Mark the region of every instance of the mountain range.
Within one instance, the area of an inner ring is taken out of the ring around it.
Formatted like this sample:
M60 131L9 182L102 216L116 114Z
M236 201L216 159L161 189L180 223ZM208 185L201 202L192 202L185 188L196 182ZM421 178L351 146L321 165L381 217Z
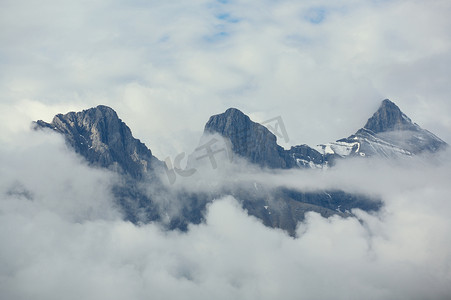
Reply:
M205 209L207 204L224 195L232 195L239 201L249 214L261 219L266 226L281 228L294 235L298 221L302 221L306 212L315 211L326 217L336 214L346 217L352 216L352 209L357 208L367 211L379 210L383 205L381 199L339 190L304 191L282 187L270 187L257 184L251 180L244 181L237 184L219 185L209 190L190 190L165 183L165 176L176 170L179 175L182 171L159 160L152 153L142 142L134 137L129 127L121 120L113 109L102 105L82 111L56 115L50 123L40 120L33 123L34 129L49 130L63 135L68 147L83 157L90 165L110 170L118 174L120 179L111 188L125 218L135 223L158 222L170 229L186 230L189 224L202 222ZM426 153L435 153L449 146L438 137L414 123L391 101L385 98L377 110L364 126L351 136L313 147L304 144L291 147L288 151L277 144L277 136L266 127L253 121L241 111L235 108L227 109L224 113L212 116L207 122L204 129L204 136L219 135L224 138L233 155L228 156L234 164L244 159L249 163L267 170L288 169L326 169L334 166L337 161L354 157L358 158L379 157L394 159ZM220 151L204 148L213 165L212 155Z
M277 144L275 135L265 127L250 120L250 118L237 109L232 108L223 113L210 118L205 127L205 132L215 132L231 140L234 152L250 161L263 167L286 169L291 168L324 168L334 163L337 159L361 156L374 156L388 158L396 158L415 155L425 152L436 152L447 147L446 143L436 136L413 122L391 101L385 98L379 108L367 122L365 126L349 137L340 139L334 142L322 144L315 147L311 147L307 145L298 145L286 150Z

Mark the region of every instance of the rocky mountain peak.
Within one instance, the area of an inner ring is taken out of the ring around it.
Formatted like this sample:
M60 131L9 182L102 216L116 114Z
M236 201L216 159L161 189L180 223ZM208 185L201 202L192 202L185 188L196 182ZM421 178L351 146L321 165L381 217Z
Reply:
M112 169L129 175L135 178L141 178L147 174L157 165L160 163L152 154L150 150L141 142L133 137L130 128L121 120L113 109L107 106L99 105L99 106L78 112L70 112L66 114L59 114L54 117L50 124L40 120L35 123L35 128L47 128L63 134L68 144L78 153L85 157L90 164Z
M236 108L230 107L232 108L228 108L224 113L224 115L231 116L231 115L235 115L245 118L249 119L249 117L243 113L243 112Z
M253 163L264 167L282 169L297 167L308 168L315 166L321 167L324 162L323 157L319 152L306 145L294 146L290 150L286 150L277 144L277 138L269 129L262 125L252 121L249 117L239 110L235 108L229 108L224 113L212 116L207 123L205 127L204 133L217 133L230 140L233 152Z
M277 168L286 168L287 165L283 156L283 148L278 145L276 136L272 133L264 126L252 121L249 117L239 110L235 108L229 108L224 113L212 116L205 125L204 133L207 134L217 133L230 140L232 146L232 150L237 154L247 159L251 162L264 167Z
M276 136L269 131L266 127L254 122L247 116L236 108L230 108L221 114L212 116L205 126L205 133L218 133L231 140L233 152L252 162L264 167L277 168L326 168L333 165L337 159L347 157L360 156L365 157L376 156L388 158L394 158L415 155L424 152L434 153L447 147L446 143L430 132L413 123L409 117L404 114L396 104L385 98L377 110L367 122L365 126L349 137L338 140L334 142L320 145L315 149L305 145L295 146L287 151L277 144Z
M236 130L243 130L250 127L253 122L251 121L249 117L239 110L235 108L228 108L224 113L211 116L206 125L205 126L205 131L210 132L219 132L219 133Z
M397 105L388 99L384 99L379 108L367 122L364 127L365 129L370 130L374 133L386 132L390 131L399 130L417 130L418 126L412 122L410 118L405 115L399 108Z
M389 158L395 158L415 155L425 152L433 153L446 148L448 145L443 141L432 133L422 128L414 122L400 110L396 104L386 98L382 102L379 108L367 122L364 127L358 130L354 135L329 144L330 151L342 157L359 155L360 156L375 156Z

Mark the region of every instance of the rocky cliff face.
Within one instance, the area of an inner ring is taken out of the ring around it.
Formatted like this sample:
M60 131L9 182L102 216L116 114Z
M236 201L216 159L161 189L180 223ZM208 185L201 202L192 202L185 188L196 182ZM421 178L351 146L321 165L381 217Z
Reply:
M211 117L206 124L204 131L206 134L217 133L230 140L233 152L253 163L257 164L263 167L284 169L296 167L305 167L320 166L323 162L323 156L316 150L306 145L294 146L290 150L286 150L277 144L277 137L264 126L253 121L246 115L236 108L231 108L222 113Z
M212 116L205 125L205 133L217 133L229 139L231 142L233 152L247 159L251 162L264 167L277 168L285 168L290 167L285 160L284 155L284 149L276 143L276 136L270 132L267 128L250 120L250 118L237 109L231 108L221 114Z
M234 152L251 162L264 167L285 169L290 168L326 168L334 164L337 159L359 156L363 157L375 156L389 158L395 158L414 155L426 152L433 153L446 148L447 144L436 136L413 122L390 100L384 99L379 108L367 122L365 126L349 137L330 143L323 144L313 148L306 145L295 146L288 150L284 149L277 144L276 136L265 127L250 120L250 118L237 109L229 109L225 112L211 117L204 128L206 133L218 133L230 140Z
M396 104L389 100L385 98L382 102L379 108L367 122L363 128L371 131L375 133L404 130L418 130L419 126L412 123L411 119L406 116L399 108Z
M36 129L49 129L64 135L66 142L92 165L109 169L118 172L124 180L112 187L117 202L122 209L126 219L136 223L158 221L170 228L186 229L189 224L202 222L203 212L208 203L225 195L234 195L249 213L261 219L265 225L284 229L294 235L297 223L303 219L306 211L315 211L326 217L336 214L343 216L352 216L351 209L358 208L367 211L378 210L382 205L382 201L363 195L350 194L343 191L315 191L305 192L277 187L258 186L255 182L240 182L236 185L225 186L220 184L208 192L186 191L182 189L174 189L161 183L158 172L164 174L163 163L156 159L145 145L133 137L129 127L121 121L114 110L104 105L82 111L56 115L50 124L40 120L34 123ZM365 126L349 137L335 142L321 145L317 149L304 145L298 145L286 150L278 145L276 136L265 127L253 121L239 110L232 108L219 115L211 116L205 127L205 133L218 133L230 140L232 152L262 167L286 169L293 168L323 168L333 164L334 160L356 156L373 156L394 157L415 155L424 152L435 152L446 147L447 144L434 135L415 124L391 101L385 99L376 113L370 118ZM175 214L171 214L171 204L174 200L179 211Z
M51 123L47 123L41 120L34 123L35 128L47 128L63 134L67 142L75 151L83 156L87 161L93 165L106 168L129 175L133 178L140 179L146 176L151 175L154 169L162 166L162 163L152 155L151 151L139 140L134 138L129 127L119 118L114 110L107 106L99 105L99 106L78 112L70 112L66 114L59 114L54 117Z
M422 128L414 122L400 110L398 106L386 98L381 104L379 108L367 122L364 127L360 129L353 135L347 138L339 140L337 142L328 144L329 150L344 157L349 156L375 156L389 158L396 158L415 155L427 152L431 154L446 148L449 145L430 132Z

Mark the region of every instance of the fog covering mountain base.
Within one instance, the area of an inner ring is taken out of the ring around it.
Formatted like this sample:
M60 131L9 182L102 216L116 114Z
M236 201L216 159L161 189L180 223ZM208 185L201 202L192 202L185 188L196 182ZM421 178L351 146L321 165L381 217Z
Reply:
M111 189L112 185L121 185L124 177L116 171L94 166L65 143L64 136L53 131L20 131L0 149L0 241L0 298L5 299L150 299L398 299L402 300L449 299L451 294L451 246L450 193L451 162L449 150L408 156L394 160L375 156L370 159L359 157L339 160L326 172L313 169L262 169L253 163L237 170L218 163L217 171L209 168L176 182L171 190L214 191L220 181L229 186L248 181L263 186L311 191L341 189L350 193L377 196L384 201L384 206L376 212L368 213L361 210L353 210L355 217L344 218L338 214L326 218L312 211L306 213L303 221L298 224L294 239L282 230L270 228L242 208L242 200L229 196L217 198L206 206L203 222L187 225L186 231L167 230L162 221L136 224L123 219L123 211ZM147 195L155 195L139 185ZM234 156L239 165L245 163Z
M90 165L105 168L120 174L121 181L110 186L125 219L136 223L159 222L167 228L186 230L190 224L197 224L203 221L207 204L218 198L231 195L238 199L248 213L261 219L266 226L283 229L295 236L298 222L303 220L307 211L319 212L324 218L334 215L353 216L352 210L377 211L383 206L379 196L347 191L341 187L328 190L307 190L300 187L287 187L283 184L276 185L258 182L253 173L265 172L272 173L285 169L327 169L344 158L369 156L396 158L429 152L433 153L445 148L447 144L434 135L415 124L392 102L386 99L364 127L348 138L321 145L315 149L306 145L293 146L288 151L278 145L276 136L265 127L253 121L238 109L232 108L221 114L212 116L205 125L204 137L217 133L228 140L235 155L232 163L223 165L216 171L203 169L204 176L198 174L189 178L179 177L184 183L169 186L165 177L168 170L162 162L152 155L151 150L133 136L127 125L121 121L113 109L102 105L78 113L58 114L50 124L40 120L34 124L34 129L45 128L63 134L68 145L88 161ZM211 181L209 187L195 185L196 180L207 180ZM239 182L232 182L224 177L237 177L244 174Z

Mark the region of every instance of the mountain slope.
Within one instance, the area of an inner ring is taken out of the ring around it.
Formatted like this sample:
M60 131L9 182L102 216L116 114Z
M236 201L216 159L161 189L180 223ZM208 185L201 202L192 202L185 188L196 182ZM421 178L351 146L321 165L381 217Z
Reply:
M34 123L34 128L48 128L64 135L67 143L78 153L85 157L87 161L93 165L106 168L129 175L135 179L139 179L151 174L156 167L161 167L162 163L155 158L147 147L137 139L134 138L129 127L120 119L112 108L100 104L99 106L78 112L70 112L66 114L59 114L54 117L51 123L47 123L41 120Z
M212 172L209 179L216 183L207 190L189 190L163 183L165 172L164 164L152 155L151 150L133 136L130 129L117 115L113 109L102 105L83 111L56 115L50 124L40 120L34 123L35 129L49 129L64 135L68 145L87 160L91 165L112 170L121 175L122 181L111 187L125 218L135 223L158 221L168 228L186 230L189 224L202 222L207 204L225 195L232 195L239 200L248 213L260 219L266 226L281 228L294 235L297 224L304 219L304 214L309 211L314 211L326 217L336 214L345 217L352 216L351 209L357 208L367 211L379 210L383 201L364 195L352 194L339 190L325 190L305 191L279 187L264 186L253 181L222 183L223 178L220 172ZM220 134L229 140L233 152L253 163L265 168L274 169L307 168L324 168L334 164L335 159L358 156L381 156L391 158L414 155L425 152L435 152L447 147L446 143L414 123L391 101L385 99L378 110L368 121L364 127L349 137L335 142L322 145L316 149L305 145L292 146L288 151L278 145L276 136L264 126L253 121L238 109L232 108L210 118L205 126L204 132L206 137L210 134ZM199 180L207 180L200 175Z
M141 181L151 182L153 189L159 192L157 172L163 168L163 163L153 156L150 150L146 146L133 136L128 126L120 119L112 108L103 105L78 112L72 112L56 115L50 123L39 120L33 124L34 129L48 129L59 133L63 135L67 144L77 153L84 157L90 165L104 168L114 171L121 175L120 180L111 187L112 192L115 197L115 201L122 212L125 219L135 223L154 221L161 219L161 209L151 198L141 186Z
M253 163L264 167L286 169L296 167L303 167L320 166L323 162L323 156L316 150L306 145L294 146L290 150L286 150L277 144L277 137L264 126L251 120L247 115L235 108L230 108L223 113L212 116L205 125L204 134L217 133L230 140L233 152Z
M249 117L237 109L230 108L222 114L211 116L205 126L204 132L208 134L217 133L229 139L234 153L246 158L251 162L264 167L277 168L284 168L291 167L289 163L285 160L283 148L277 144L276 136L270 132L267 128L255 122L251 121Z
M386 98L382 102L379 108L367 122L364 127L360 129L354 134L347 138L341 139L335 142L321 145L325 153L336 154L342 157L351 156L376 156L388 158L395 158L415 155L427 152L434 153L447 147L446 143L430 132L420 127L401 111L398 106Z
M414 123L390 100L384 99L379 108L367 122L365 126L349 137L341 139L331 143L321 144L314 148L307 145L292 146L288 151L278 145L276 136L262 125L254 122L246 115L237 109L233 108L227 110L223 113L211 117L205 127L204 133L218 133L230 140L234 152L249 161L263 167L279 169L300 168L326 168L334 164L337 159L349 157L364 156L373 156L389 158L395 158L415 155L426 152L434 153L447 147L446 143L433 134Z

